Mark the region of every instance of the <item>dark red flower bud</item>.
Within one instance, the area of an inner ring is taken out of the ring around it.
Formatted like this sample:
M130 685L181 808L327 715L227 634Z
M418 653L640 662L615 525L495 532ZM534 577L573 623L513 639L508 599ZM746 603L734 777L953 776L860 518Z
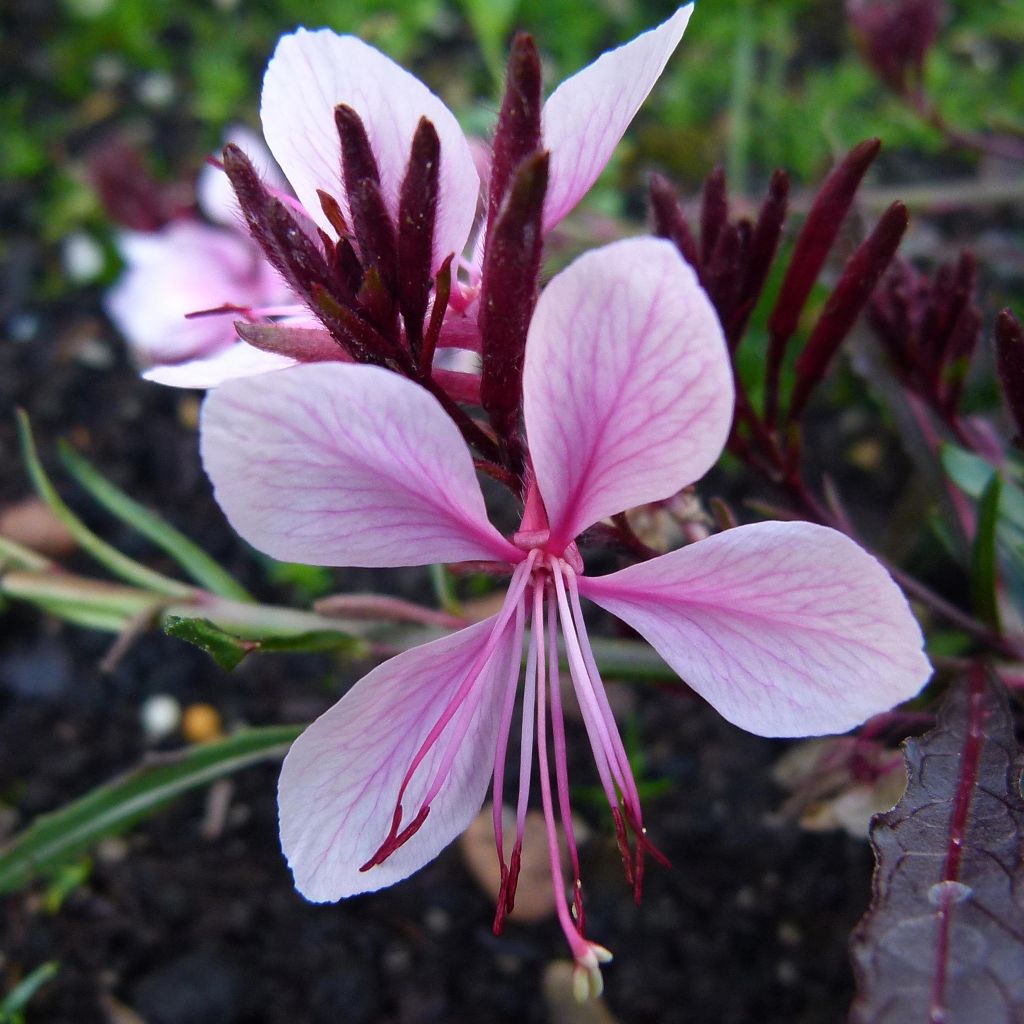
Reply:
M865 59L882 81L896 92L905 95L920 86L926 57L937 36L945 9L942 0L847 0L847 13Z
M652 174L650 181L650 198L655 231L657 235L672 242L691 266L700 275L702 268L697 245L671 185L666 178L659 174Z
M906 207L898 201L888 208L870 235L853 253L796 363L796 379L789 409L789 420L794 421L799 418L812 391L824 376L840 345L853 326L880 278L892 260L908 225L909 219Z
M999 380L1017 431L1017 441L1024 437L1024 330L1016 316L1008 309L1003 309L997 317L995 328L996 357Z
M702 200L700 250L702 263L706 267L712 258L720 232L728 222L728 203L724 168L717 167L708 176L705 182Z
M514 176L509 194L495 221L490 225L481 282L479 325L481 334L482 372L481 396L483 405L497 434L514 458L518 458L517 434L522 395L522 373L527 331L536 300L542 247L542 217L548 179L549 158L547 153L538 153L525 160Z
M139 152L116 137L98 145L89 152L87 159L88 176L108 216L119 225L139 232L155 232L170 221L181 208L174 200L171 189L155 180L149 172Z
M799 235L776 302L769 320L769 344L766 367L766 422L774 424L777 410L779 378L787 346L796 329L806 301L832 247L865 173L877 155L881 145L879 139L871 139L857 145L836 167L826 179L818 193Z

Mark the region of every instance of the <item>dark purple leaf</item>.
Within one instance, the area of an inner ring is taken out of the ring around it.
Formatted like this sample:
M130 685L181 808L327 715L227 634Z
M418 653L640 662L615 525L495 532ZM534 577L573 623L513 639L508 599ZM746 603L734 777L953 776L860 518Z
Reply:
M898 202L890 206L872 232L851 256L810 337L796 364L796 380L790 405L789 417L792 422L799 418L813 389L822 378L840 345L850 331L880 278L892 260L908 225L909 219L906 207Z
M878 139L870 139L857 145L829 174L818 193L806 220L798 236L790 262L769 321L770 336L766 366L766 420L773 425L776 416L780 373L787 346L796 329L806 301L833 245L863 177L882 145Z
M1024 870L1021 858L1024 811L1020 785L1022 764L1007 699L1001 686L980 663L973 667L966 682L952 686L934 730L905 746L909 786L896 808L876 818L871 831L877 862L872 905L854 935L851 947L859 991L851 1012L852 1024L1018 1024L1024 1020Z
M424 320L430 296L434 230L437 210L439 182L440 144L436 130L429 120L421 118L413 139L409 164L400 193L398 236L398 297L407 337L414 359L420 354Z

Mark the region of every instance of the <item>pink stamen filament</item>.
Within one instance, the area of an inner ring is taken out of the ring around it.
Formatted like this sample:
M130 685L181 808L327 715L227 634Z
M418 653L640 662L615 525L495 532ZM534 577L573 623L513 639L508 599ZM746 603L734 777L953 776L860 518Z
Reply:
M577 930L571 916L566 898L557 831L554 815L548 759L545 702L546 677L544 659L538 660L537 675L536 725L538 760L542 804L547 836L550 866L558 919L574 957L580 964L592 958L590 945ZM543 623L542 593L539 587L535 590L534 611L534 623Z
M390 832L376 852L359 870L365 871L381 863L413 835L429 814L429 804L446 778L458 749L459 744L470 724L482 695L477 693L456 727L456 734L449 743L426 797L420 801L420 807L411 825L398 833L403 816L402 799L419 766L438 740L451 720L463 706L483 671L487 666L527 586L537 554L533 552L515 568L505 601L492 627L486 644L474 661L458 689L416 753L403 779L396 802L396 809Z
M561 819L573 871L573 911L577 929L582 936L585 924L582 897L582 887L578 851L573 825L568 780L567 752L562 705L558 650L558 625L557 606L555 601L549 601L547 623L551 718L556 781Z

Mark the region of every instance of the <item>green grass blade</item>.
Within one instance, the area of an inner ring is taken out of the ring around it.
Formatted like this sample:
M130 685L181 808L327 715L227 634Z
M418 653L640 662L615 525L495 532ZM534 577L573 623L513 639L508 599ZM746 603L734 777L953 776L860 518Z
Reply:
M42 873L81 855L102 838L121 832L160 809L173 798L258 762L282 757L303 727L295 726L275 726L248 729L224 739L155 757L134 770L54 812L39 818L0 852L0 893L14 892Z
M126 581L161 594L177 597L191 597L194 589L180 582L148 568L123 554L93 533L62 500L43 468L39 459L28 418L23 410L17 410L17 425L22 454L33 485L40 496L68 529L80 546L112 573Z
M32 999L42 987L56 976L60 968L60 964L54 960L42 964L30 973L7 994L0 1002L0 1024L12 1024L24 1020L23 1014Z
M236 600L252 602L253 596L210 556L185 535L156 513L146 508L104 477L97 469L62 439L58 444L59 457L70 475L101 505L110 513L133 528L173 558L194 581L208 591Z
M972 601L976 615L998 632L1000 628L1000 620L998 600L998 574L996 537L999 520L999 509L1002 485L1001 473L995 473L986 486L978 503L976 532L972 550L971 583Z

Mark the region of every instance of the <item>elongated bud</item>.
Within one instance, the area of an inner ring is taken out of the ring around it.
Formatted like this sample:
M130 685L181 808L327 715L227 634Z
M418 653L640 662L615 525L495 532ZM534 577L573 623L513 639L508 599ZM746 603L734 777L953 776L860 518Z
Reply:
M905 95L920 84L926 57L937 36L944 11L942 0L847 0L846 10L864 58L882 81L899 94Z
M789 410L790 422L799 418L813 389L823 377L842 342L850 331L880 278L892 260L909 223L908 211L902 203L897 202L890 206L869 236L851 256L808 341L796 364L796 380Z
M705 182L702 200L700 249L702 262L705 266L711 261L720 233L728 222L728 204L725 173L723 167L717 167L708 176Z
M650 198L655 234L672 242L684 258L701 277L702 267L697 245L672 187L668 180L660 174L652 174L650 181Z
M776 303L769 320L770 338L766 366L766 421L773 425L776 416L780 370L788 343L795 331L806 301L832 247L865 173L877 155L881 145L879 139L870 139L857 145L828 176L818 193L798 238Z
M341 104L335 108L335 120L341 144L341 164L352 222L352 227L363 265L376 267L387 287L392 290L396 284L397 261L397 245L394 226L386 206L381 188L379 170L362 120L351 107Z
M1017 445L1024 436L1024 330L1016 316L1008 309L1003 309L997 317L995 328L996 356L999 380L1017 431L1016 441Z
M495 222L517 169L528 156L541 148L542 75L540 58L531 35L519 32L513 40L507 70L506 86L493 141L493 153L487 214L489 223Z
M739 290L739 305L735 316L726 327L727 336L732 347L736 346L746 327L748 319L760 296L777 253L788 209L789 178L785 171L777 170L773 175L766 195L752 230L747 252L746 266L743 280Z
M434 124L421 117L413 138L409 164L400 192L398 235L398 297L409 346L414 357L418 359L421 348L424 320L430 296L433 242L439 191L440 142Z
M115 138L101 143L89 152L87 158L87 172L91 183L109 217L118 224L135 231L156 232L173 218L180 204L175 203L168 187L155 180L149 172L139 152L119 139Z
M549 157L547 153L538 153L525 160L516 173L507 199L490 229L482 279L479 322L482 348L482 403L496 432L516 462L519 457L516 438L522 395L522 375L527 331L536 300L542 248L541 224L548 179Z

